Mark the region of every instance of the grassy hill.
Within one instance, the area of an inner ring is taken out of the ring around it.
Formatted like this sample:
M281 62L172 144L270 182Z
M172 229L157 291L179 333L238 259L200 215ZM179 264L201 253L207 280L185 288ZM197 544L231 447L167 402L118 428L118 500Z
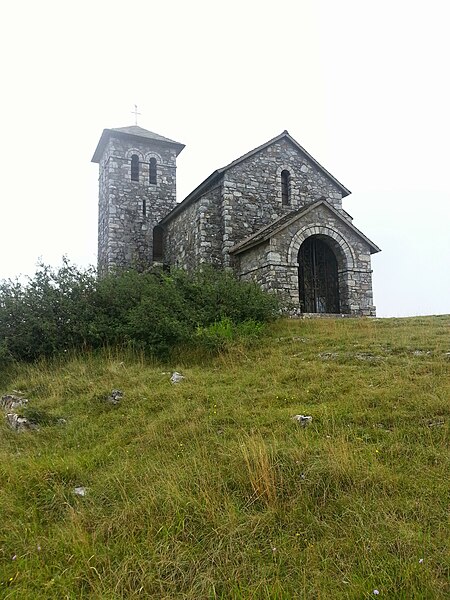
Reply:
M21 390L30 400L27 412L41 423L39 431L16 433L0 418L0 597L11 599L130 599L139 598L222 599L449 598L449 512L450 316L412 319L281 321L269 327L267 336L252 346L236 345L216 358L203 358L186 349L168 366L117 351L69 357L65 360L18 367L14 373L0 374L0 394ZM114 387L123 391L124 398L115 406L104 401ZM311 426L303 428L290 417L299 413L313 416ZM169 377L177 369L186 379L173 386ZM85 486L85 497L73 493L76 486Z

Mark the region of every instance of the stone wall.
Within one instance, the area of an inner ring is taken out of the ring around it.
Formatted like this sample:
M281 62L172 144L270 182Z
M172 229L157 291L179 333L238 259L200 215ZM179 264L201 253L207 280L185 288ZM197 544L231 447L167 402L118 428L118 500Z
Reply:
M303 241L313 235L320 236L333 250L337 259L341 312L356 315L375 315L372 298L370 252L374 247L351 226L351 220L342 207L342 195L346 190L323 171L302 151L285 137L278 137L274 142L242 159L208 180L212 187L190 200L174 215L164 219L176 205L176 150L169 145L154 140L127 138L111 135L105 147L100 163L99 224L99 271L104 272L114 267L133 266L148 268L152 263L153 229L163 218L164 263L192 270L204 263L211 263L219 268L234 268L242 279L254 279L263 289L277 292L286 303L291 303L293 313L299 309L298 252ZM283 229L272 234L271 238L239 254L229 254L232 247L283 216L286 224ZM288 204L282 198L282 171L290 172ZM131 181L131 157L135 153L139 158L139 181ZM152 157L157 160L157 185L149 184L149 162ZM298 218L289 214L300 210Z
M106 146L99 167L99 207L98 256L99 272L103 273L114 267L135 266L145 268L152 264L153 228L176 204L176 152L172 147L159 143L154 140L140 141L118 138L111 136ZM139 158L139 181L131 181L131 157L135 153ZM157 184L149 184L149 166L150 158L155 158L157 162Z
M210 190L165 224L165 260L168 264L187 269L193 269L204 263L210 263L217 267L222 267L221 241L223 228L220 211L221 186L220 184Z
M166 259L168 263L190 268L203 262L209 262L221 267L233 267L228 251L232 246L281 216L324 197L338 210L342 211L342 190L287 139L281 139L225 171L220 181L216 182L214 187L171 219L166 226ZM290 172L290 182L289 189L290 201L288 205L282 205L281 174L284 169Z
M300 214L297 220L287 224L285 228L263 243L249 249L236 257L236 266L241 279L253 279L264 289L273 290L279 294L285 303L289 303L293 314L299 311L298 252L303 241L312 235L319 236L332 248L338 263L338 272L340 303L341 312L357 316L375 316L375 308L373 304L370 250L369 244L322 203L304 215Z
M222 198L224 227L223 246L224 264L229 265L228 252L231 247L288 212L324 198L338 210L342 209L342 190L302 153L286 139L281 139L227 170L224 175ZM290 172L290 202L285 207L282 203L282 195L281 174L284 169Z

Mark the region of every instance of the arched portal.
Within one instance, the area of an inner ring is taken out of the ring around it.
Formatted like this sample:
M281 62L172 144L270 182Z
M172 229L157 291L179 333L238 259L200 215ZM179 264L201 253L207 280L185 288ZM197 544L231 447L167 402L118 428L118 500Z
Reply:
M307 313L340 313L338 271L338 264L336 256L330 245L320 236L311 236L306 239L300 247L298 255L299 295L301 310Z

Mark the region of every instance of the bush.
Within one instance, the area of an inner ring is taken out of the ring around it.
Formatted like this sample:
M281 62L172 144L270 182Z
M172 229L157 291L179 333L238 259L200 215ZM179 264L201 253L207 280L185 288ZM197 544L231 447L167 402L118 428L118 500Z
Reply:
M158 272L139 273L133 270L121 271L98 280L93 269L81 270L64 259L61 267L55 270L46 265L39 265L35 275L25 284L13 280L0 283L0 364L15 360L32 360L42 357L49 357L71 349L94 348L106 345L131 345L160 357L166 357L173 347L181 343L193 341L219 347L227 337L236 337L241 323L240 336L249 336L255 333L258 324L274 318L278 311L276 298L263 292L253 283L240 282L231 274L207 268L192 274L176 270L169 274Z
M45 265L39 265L34 277L29 279L26 285L16 281L3 282L0 286L0 345L4 344L14 358L22 360L31 360L41 356L50 356L67 349L81 346L87 342L89 325L94 317L93 304L96 282L95 271L91 269L83 271L70 264L65 258L61 267L56 271Z

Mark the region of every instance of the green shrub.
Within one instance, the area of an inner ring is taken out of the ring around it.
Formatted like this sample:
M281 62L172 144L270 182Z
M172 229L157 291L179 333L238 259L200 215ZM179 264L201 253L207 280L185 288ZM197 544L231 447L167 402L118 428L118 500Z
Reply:
M240 282L231 274L207 268L192 274L175 270L170 273L152 272L142 273L126 269L97 280L94 269L80 270L65 259L58 270L42 264L26 284L16 281L0 282L0 364L13 360L34 360L40 357L49 357L72 349L95 348L107 345L130 345L165 359L175 345L192 341L211 347L221 347L227 338L227 327L232 333L231 337L237 337L237 324L243 324L239 336L252 336L257 328L256 324L275 318L278 311L276 297L262 292L254 283Z
M217 321L212 324L205 327L197 327L196 336L196 342L202 346L214 352L226 349L230 343L240 339L248 341L255 340L261 336L264 327L263 323L252 320L247 320L240 323L234 323L227 317L222 317L221 321Z

